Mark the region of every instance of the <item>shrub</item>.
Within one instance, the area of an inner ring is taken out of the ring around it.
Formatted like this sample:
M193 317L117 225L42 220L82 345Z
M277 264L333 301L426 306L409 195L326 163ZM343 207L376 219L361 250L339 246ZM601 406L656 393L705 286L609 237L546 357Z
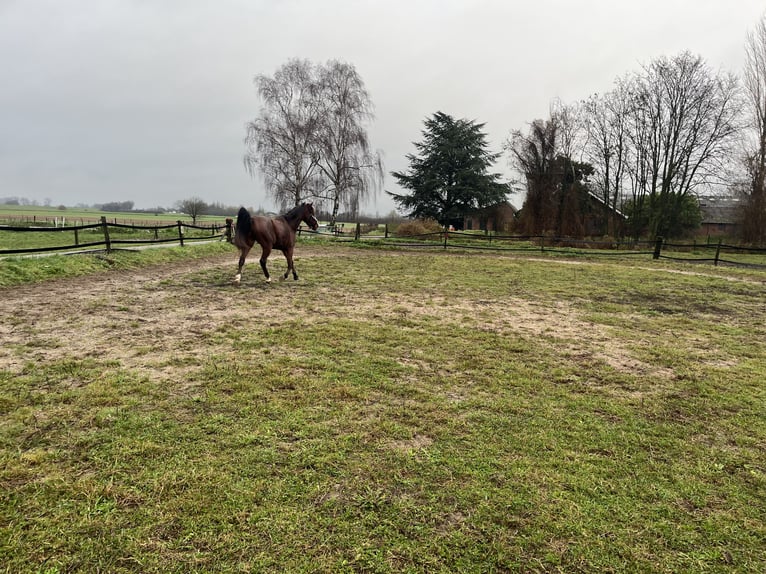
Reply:
M422 220L424 219L417 219L415 220L405 221L398 226L394 234L399 237L411 237L442 232L443 228L438 222L432 219Z

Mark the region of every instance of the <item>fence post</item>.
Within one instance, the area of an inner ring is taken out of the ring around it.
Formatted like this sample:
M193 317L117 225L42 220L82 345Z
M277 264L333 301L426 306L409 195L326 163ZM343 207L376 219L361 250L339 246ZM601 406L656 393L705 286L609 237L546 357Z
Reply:
M663 242L663 238L660 236L658 236L655 241L655 246L653 255L653 259L659 259L660 257Z
M715 255L714 266L717 266L719 261L719 257L721 248L722 240L723 239L719 238Z
M107 219L106 221L106 216L101 216L101 223L106 245L106 252L108 255L111 251L111 245L109 233Z
M385 223L384 234L384 239L388 239L389 235L389 230L388 223Z
M183 225L182 223L179 219L177 222L179 236L180 246L182 247L184 246L183 235Z
M445 225L443 233L444 235L444 242L443 246L445 250L447 249L448 235L448 227L446 226Z
M79 242L78 229L76 228L74 229L74 233L75 245L78 246L79 246Z
M359 241L361 233L360 230L360 223L358 222L356 223L355 234L355 241Z
M541 235L540 238L541 253L542 252L544 252L544 247L545 235Z
M226 224L225 234L226 240L228 243L232 243L232 237L233 219L231 218L226 218L225 222Z

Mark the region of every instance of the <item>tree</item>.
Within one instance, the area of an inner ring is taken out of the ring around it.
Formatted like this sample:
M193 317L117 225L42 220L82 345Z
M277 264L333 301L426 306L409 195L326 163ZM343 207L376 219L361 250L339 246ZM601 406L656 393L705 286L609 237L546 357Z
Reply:
M120 202L115 201L102 204L97 204L98 208L103 211L120 212L128 212L133 210L134 206L134 201L128 201Z
M287 62L272 77L260 75L255 79L259 95L265 104L259 116L247 126L245 165L252 175L257 171L262 173L269 192L282 207L299 204L310 197L329 201L332 206L332 224L342 206L356 212L359 204L375 192L383 176L380 155L370 149L365 124L373 119L372 102L362 80L353 65L332 60L325 65L315 65L306 60L293 59Z
M193 224L196 224L197 217L205 213L208 205L200 198L195 196L178 202L178 208L180 212L189 215L192 219Z
M261 172L269 192L282 208L299 205L315 193L319 184L318 171L319 156L316 150L316 140L322 108L318 92L315 67L308 60L292 59L277 70L273 77L260 75L255 78L258 93L264 104L259 117L247 124L245 165L251 175Z
M553 118L547 121L536 120L531 123L527 135L518 130L513 131L505 144L505 148L510 152L512 163L525 179L526 189L526 197L520 214L520 228L524 233L537 234L553 228L555 216L555 191L559 182L554 167L558 151L558 122Z
M700 190L710 191L723 183L739 127L739 86L734 75L712 72L701 57L684 52L676 56L656 58L641 70L618 81L614 90L603 96L594 96L584 105L588 137L585 152L588 160L595 168L593 189L603 201L608 212L613 214L624 204L630 233L637 238L643 235L666 237L686 233L697 218L692 212L697 208L695 199Z
M631 127L633 151L634 202L637 206L646 204L638 210L647 209L647 231L651 237L668 236L681 227L681 220L688 205L686 198L702 186L713 185L729 156L737 130L737 79L729 74L713 74L701 57L685 52L673 58L662 57L655 60L632 82L633 100L631 107Z
M671 226L666 229L666 237L683 237L691 234L701 226L702 216L698 200L694 195L686 194L677 199L678 204L676 216L672 219ZM635 229L648 229L652 215L656 209L653 202L658 200L659 196L646 196L639 204L632 199L627 199L623 206L623 212Z
M604 233L613 236L617 235L619 227L615 218L621 208L623 191L628 165L629 151L628 126L630 99L625 83L619 82L613 91L603 95L594 95L584 103L584 120L587 137L585 148L589 163L594 166L593 190L604 206Z
M341 205L345 206L355 213L360 203L367 199L377 188L383 177L382 161L379 154L370 150L365 124L373 119L371 100L362 80L353 65L333 60L318 69L318 91L321 110L316 138L318 166L326 183L321 196L332 203L330 224L334 225Z
M747 205L743 217L743 237L745 241L761 244L766 244L766 16L763 16L755 29L748 34L746 44L746 58L743 82L747 105L748 126L746 134L744 162L748 177L744 190Z
M462 119L455 119L446 113L438 112L424 121L423 141L414 143L419 155L407 154L410 166L408 172L391 172L402 188L410 190L411 194L399 194L387 192L402 209L411 217L436 220L443 225L454 224L461 226L464 217L477 210L505 201L510 190L509 185L499 181L500 175L488 171L500 154L489 153L486 137L482 130L485 125Z
M579 138L578 127L579 120L577 109L557 104L551 107L551 117L548 121L536 120L531 123L527 135L516 129L505 142L505 149L510 153L511 162L524 178L526 186L526 198L521 210L519 226L523 232L535 235L551 231L560 236L582 236L585 232L585 197L587 193L585 182L594 170L589 164L576 161L572 158Z

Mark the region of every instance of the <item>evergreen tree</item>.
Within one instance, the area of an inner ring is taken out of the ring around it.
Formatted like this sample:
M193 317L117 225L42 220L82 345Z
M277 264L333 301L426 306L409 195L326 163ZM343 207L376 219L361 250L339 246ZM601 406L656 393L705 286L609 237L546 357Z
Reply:
M415 143L419 155L407 154L410 167L408 172L391 172L402 188L410 190L411 194L399 194L387 192L406 213L410 217L436 220L443 225L452 224L462 225L462 219L473 212L505 201L510 189L509 185L498 181L501 175L487 172L500 155L488 151L486 137L482 130L485 125L462 119L457 120L443 112L437 112L432 118L426 119L422 142Z

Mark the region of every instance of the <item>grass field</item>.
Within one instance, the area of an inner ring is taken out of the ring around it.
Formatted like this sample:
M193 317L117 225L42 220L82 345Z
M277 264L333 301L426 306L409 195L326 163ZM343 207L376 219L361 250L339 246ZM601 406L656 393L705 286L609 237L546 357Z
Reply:
M159 225L173 223L179 220L190 223L192 219L188 215L180 213L165 213L113 212L103 211L93 208L85 208L67 207L63 209L46 206L22 206L0 205L0 223L12 225L21 223L26 224L36 223L41 224L59 222L63 219L65 224L71 226L98 222L103 215L109 221L127 224L144 225ZM222 222L226 216L216 216L200 215L197 222L203 224L207 221ZM231 216L236 218L236 213Z
M0 572L26 572L763 572L766 568L766 342L765 273L647 261L562 260L445 252L415 252L301 243L295 262L302 281L264 284L254 256L238 289L229 283L237 257L230 245L202 246L161 255L117 253L96 262L109 272L42 283L5 278L0 314ZM285 262L275 255L269 262L275 275ZM146 268L144 256L165 258ZM203 259L182 261L190 252Z

